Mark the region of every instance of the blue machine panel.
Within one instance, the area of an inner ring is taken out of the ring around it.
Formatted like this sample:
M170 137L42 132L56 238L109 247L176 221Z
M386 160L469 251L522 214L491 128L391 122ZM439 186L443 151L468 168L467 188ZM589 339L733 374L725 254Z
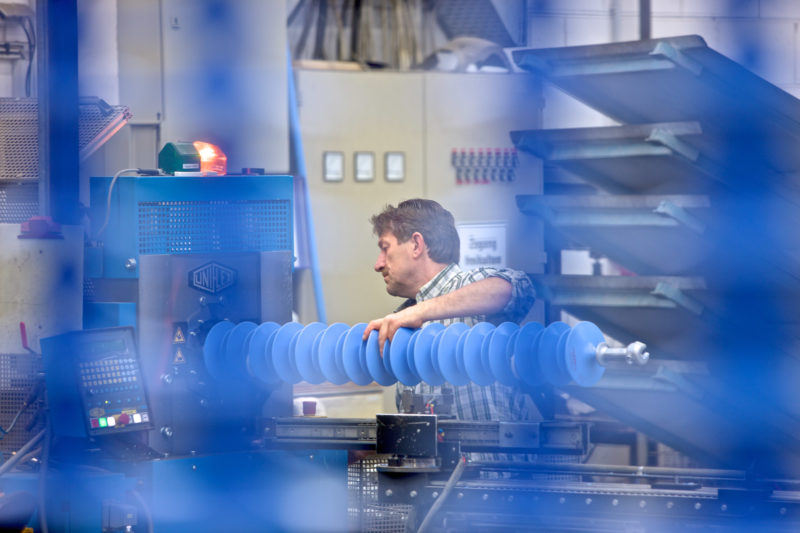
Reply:
M254 252L293 250L293 177L285 176L159 177L120 177L115 184L109 205L107 192L112 178L91 178L91 215L94 231L98 231L105 221L107 205L111 207L108 225L97 239L103 241L102 262L102 276L108 278L138 278L138 268L130 266L129 258L137 259L140 255L209 253L214 252Z

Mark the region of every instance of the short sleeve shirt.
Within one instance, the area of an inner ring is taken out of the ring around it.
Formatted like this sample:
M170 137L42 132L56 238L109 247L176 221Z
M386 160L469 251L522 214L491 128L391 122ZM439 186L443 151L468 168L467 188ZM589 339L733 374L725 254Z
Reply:
M461 322L471 326L483 321L499 324L504 321L519 322L527 315L534 303L535 293L532 283L525 273L508 269L482 268L466 271L461 270L457 264L453 263L446 267L420 289L416 296L416 301L420 302L446 294L477 281L493 277L499 277L509 282L512 287L511 299L500 313L490 316L479 315L475 316L450 318L436 321L445 325ZM423 383L416 386L415 392L424 396L441 394L442 388L447 387L453 390L455 414L459 420L480 420L513 421L528 420L530 412L529 406L530 399L517 388L496 383L483 387L472 383L462 386L455 386L448 384L441 386L433 386Z

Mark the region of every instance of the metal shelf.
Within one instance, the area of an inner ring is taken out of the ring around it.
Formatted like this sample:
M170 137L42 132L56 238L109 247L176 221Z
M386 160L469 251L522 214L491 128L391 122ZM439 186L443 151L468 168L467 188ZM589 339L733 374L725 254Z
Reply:
M619 195L539 196L517 196L517 204L521 212L541 218L547 223L550 237L554 237L553 244L563 248L585 246L602 253L638 274L684 275L700 272L704 263L708 261L709 247L705 237L710 205L708 197L700 195L666 195L654 196Z
M800 219L800 101L712 49L697 35L642 41L550 49L518 49L511 54L519 67L537 74L622 125L609 127L511 132L516 148L537 156L549 167L579 178L610 194L521 196L516 200L522 213L544 219L553 248L588 247L637 272L639 276L532 276L539 296L553 306L595 323L619 342L646 341L653 357L651 368L616 369L591 388L565 387L570 394L672 447L709 464L736 465L800 476L800 406L793 398L800 375L800 313L796 312L800 298ZM674 369L675 364L696 364L704 370Z

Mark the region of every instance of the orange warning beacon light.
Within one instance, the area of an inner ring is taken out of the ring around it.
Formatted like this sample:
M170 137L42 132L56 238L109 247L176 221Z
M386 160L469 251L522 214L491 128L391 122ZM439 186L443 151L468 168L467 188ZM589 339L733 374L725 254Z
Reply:
M227 157L220 148L210 143L202 141L194 141L193 144L200 156L200 170L203 175L227 175Z

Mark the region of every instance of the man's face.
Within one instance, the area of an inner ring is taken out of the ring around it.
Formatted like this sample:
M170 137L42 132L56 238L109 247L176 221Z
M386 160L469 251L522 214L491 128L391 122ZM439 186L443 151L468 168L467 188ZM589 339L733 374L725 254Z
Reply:
M393 232L387 231L380 236L378 241L379 253L374 267L375 271L382 274L386 285L387 292L392 295L413 299L416 295L416 288L414 284L415 274L415 265L413 255L413 239L399 244Z

